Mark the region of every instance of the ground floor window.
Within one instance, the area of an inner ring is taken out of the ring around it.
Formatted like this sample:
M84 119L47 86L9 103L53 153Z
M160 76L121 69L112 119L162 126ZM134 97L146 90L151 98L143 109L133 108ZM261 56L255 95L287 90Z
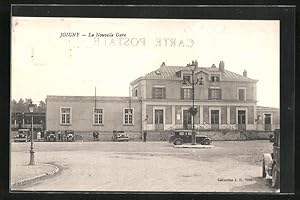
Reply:
M192 116L189 110L183 110L183 129L192 129Z
M128 109L124 109L123 122L124 125L133 125L133 109L131 108L126 108Z
M164 128L164 110L162 109L155 109L154 114L154 118L155 116L154 120L155 126L155 130L163 130Z
M244 110L238 110L238 129L241 130L245 130L246 128L246 111Z
M70 124L71 122L71 108L69 108L63 107L65 108L61 108L61 124Z
M271 130L271 114L264 114L264 118L265 130Z
M97 108L95 108L94 111L94 124L100 125L98 124L103 124L103 109Z
M219 129L219 110L211 110L211 128L214 129Z

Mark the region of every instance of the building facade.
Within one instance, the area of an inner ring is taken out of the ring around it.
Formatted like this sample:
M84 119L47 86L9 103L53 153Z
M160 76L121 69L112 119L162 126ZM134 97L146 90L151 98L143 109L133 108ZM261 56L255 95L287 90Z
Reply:
M47 108L46 117L46 126L47 130L58 131L72 130L83 133L91 133L94 131L105 133L111 133L115 130L122 130L130 133L136 136L140 135L142 129L141 124L141 105L140 101L126 97L116 97L72 96L47 96L46 101Z
M265 130L269 131L279 127L279 109L257 106L256 91L256 86L257 80L249 78L245 70L242 75L226 70L224 62L220 62L218 67L214 65L210 67L198 67L197 61L194 61L186 66L168 66L164 63L156 70L138 78L130 83L131 91L130 97L108 97L56 96L47 96L46 103L47 103L46 126L48 130L66 130L71 129L77 131L85 131L90 132L96 130L103 132L111 132L114 130L122 130L137 135L142 135L143 131L162 132L174 129L191 129L193 122L195 130L243 130L241 131ZM193 104L197 111L193 118L189 110ZM189 84L194 82L198 84Z

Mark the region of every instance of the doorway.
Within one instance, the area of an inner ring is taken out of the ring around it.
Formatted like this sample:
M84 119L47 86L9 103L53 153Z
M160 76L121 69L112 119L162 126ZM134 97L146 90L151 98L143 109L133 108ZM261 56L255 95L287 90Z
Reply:
M163 111L164 113L163 109L155 109L155 130L164 130L164 115Z

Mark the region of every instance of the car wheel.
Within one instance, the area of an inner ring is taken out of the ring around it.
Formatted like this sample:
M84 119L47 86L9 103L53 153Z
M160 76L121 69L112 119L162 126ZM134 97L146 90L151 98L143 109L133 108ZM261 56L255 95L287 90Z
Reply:
M266 176L265 166L265 162L263 158L262 169L262 177L265 178Z
M174 142L174 145L182 145L183 143L184 142L180 139L176 139Z
M209 145L210 144L208 140L205 140L203 143L203 145Z
M272 170L272 187L277 188L279 187L279 176L278 172L277 165L275 164Z

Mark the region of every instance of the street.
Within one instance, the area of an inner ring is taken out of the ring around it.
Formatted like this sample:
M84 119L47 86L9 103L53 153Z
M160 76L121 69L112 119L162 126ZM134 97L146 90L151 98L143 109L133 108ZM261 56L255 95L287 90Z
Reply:
M167 142L59 142L35 142L35 160L37 164L50 164L59 167L60 171L56 174L29 184L11 187L15 190L40 191L136 191L177 192L273 192L274 190L268 185L264 179L260 178L262 173L262 154L267 153L272 151L272 144L268 141L215 141L211 144L216 147L209 149L191 149L173 148L171 144ZM11 143L11 178L12 182L16 181L20 173L19 168L21 166L27 165L29 161L29 155L30 143Z

